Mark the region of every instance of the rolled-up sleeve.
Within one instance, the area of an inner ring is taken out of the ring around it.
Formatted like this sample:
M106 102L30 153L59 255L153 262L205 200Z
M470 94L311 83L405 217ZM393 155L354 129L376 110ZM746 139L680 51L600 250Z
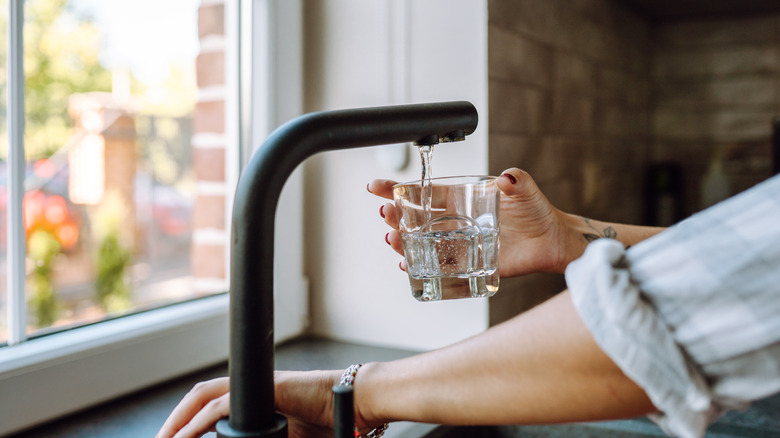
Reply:
M776 177L715 206L627 250L617 241L602 238L592 243L581 258L570 264L566 271L566 280L577 310L599 345L627 376L643 388L660 412L651 416L669 435L684 437L702 437L708 426L727 410L747 408L750 402L780 391L780 177Z

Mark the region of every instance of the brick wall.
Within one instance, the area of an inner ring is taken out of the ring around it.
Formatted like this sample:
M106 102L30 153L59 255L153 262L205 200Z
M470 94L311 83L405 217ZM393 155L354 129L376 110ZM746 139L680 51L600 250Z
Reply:
M677 162L683 169L683 196L684 214L688 215L702 208L701 190L702 180L715 154L720 150L724 171L730 184L730 194L735 194L771 176L771 120L780 115L780 15L769 16L691 21L659 25L654 33L652 83L652 160Z
M565 211L607 220L638 222L642 212L642 173L647 162L650 27L642 18L608 0L523 0L513 1L491 0L489 4L488 49L489 95L489 171L496 175L509 166L517 166L530 172L552 203ZM491 324L495 324L547 298L565 287L562 277L557 275L532 275L517 279L502 279L501 292L490 301Z
M651 22L612 0L490 0L488 37L490 173L496 174L512 164L530 172L551 201L565 211L612 221L635 223L645 222L644 187L648 165L670 162L682 171L681 214L687 216L702 208L702 183L714 156L721 157L731 196L771 176L771 121L780 114L780 15L680 21L664 23ZM497 323L542 301L566 286L559 275L533 275L518 279L502 279L502 292L491 301L491 324Z
M228 188L226 182L225 161L227 140L225 133L225 47L224 0L203 0L198 11L198 28L200 43L200 51L196 61L196 70L198 90L198 100L194 111L192 147L193 153L193 166L197 182L196 196L193 214L193 237L191 251L191 266L195 291L199 293L220 292L228 289L226 262L228 235L229 231L226 225L226 196Z

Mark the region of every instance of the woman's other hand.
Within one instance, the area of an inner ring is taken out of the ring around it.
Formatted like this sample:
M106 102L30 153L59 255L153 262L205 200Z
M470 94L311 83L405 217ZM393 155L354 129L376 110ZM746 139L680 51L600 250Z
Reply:
M199 437L208 432L213 431L217 421L229 415L229 381L228 377L223 377L196 384L190 392L189 391L172 412L158 433L156 438L184 438Z
M288 419L288 437L293 438L333 437L333 413L332 386L338 382L341 371L276 371L274 375L275 385L275 403L277 411ZM199 383L183 398L170 415L158 433L156 438L190 438L199 437L215 428L217 421L229 416L229 378L225 377ZM373 427L366 423L360 411L356 411L356 424L362 428ZM374 422L374 427L382 422Z

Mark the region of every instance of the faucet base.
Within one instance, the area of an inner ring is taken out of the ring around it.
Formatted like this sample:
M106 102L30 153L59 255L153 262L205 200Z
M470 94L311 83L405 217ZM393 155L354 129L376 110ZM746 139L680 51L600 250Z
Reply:
M275 425L271 428L263 431L251 432L246 432L237 430L232 427L228 419L222 419L217 423L216 428L218 438L287 438L288 434L287 429L287 418L279 414L275 414Z

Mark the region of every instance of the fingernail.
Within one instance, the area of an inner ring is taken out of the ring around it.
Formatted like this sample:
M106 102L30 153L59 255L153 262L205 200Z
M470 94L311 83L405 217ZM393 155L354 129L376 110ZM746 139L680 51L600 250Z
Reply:
M517 183L517 179L512 175L508 173L505 173L501 175L504 176L508 178L511 184L515 184Z
M371 193L370 189L369 186L370 188L370 183L368 183L366 187L366 190L370 193Z
M404 269L402 265L402 262L399 262L399 266L398 264L400 270L404 271Z
M379 212L381 217L384 218L385 218L384 212L383 211L384 205L382 205Z
M385 240L388 245L390 244L389 239L389 233L387 233L385 237Z

